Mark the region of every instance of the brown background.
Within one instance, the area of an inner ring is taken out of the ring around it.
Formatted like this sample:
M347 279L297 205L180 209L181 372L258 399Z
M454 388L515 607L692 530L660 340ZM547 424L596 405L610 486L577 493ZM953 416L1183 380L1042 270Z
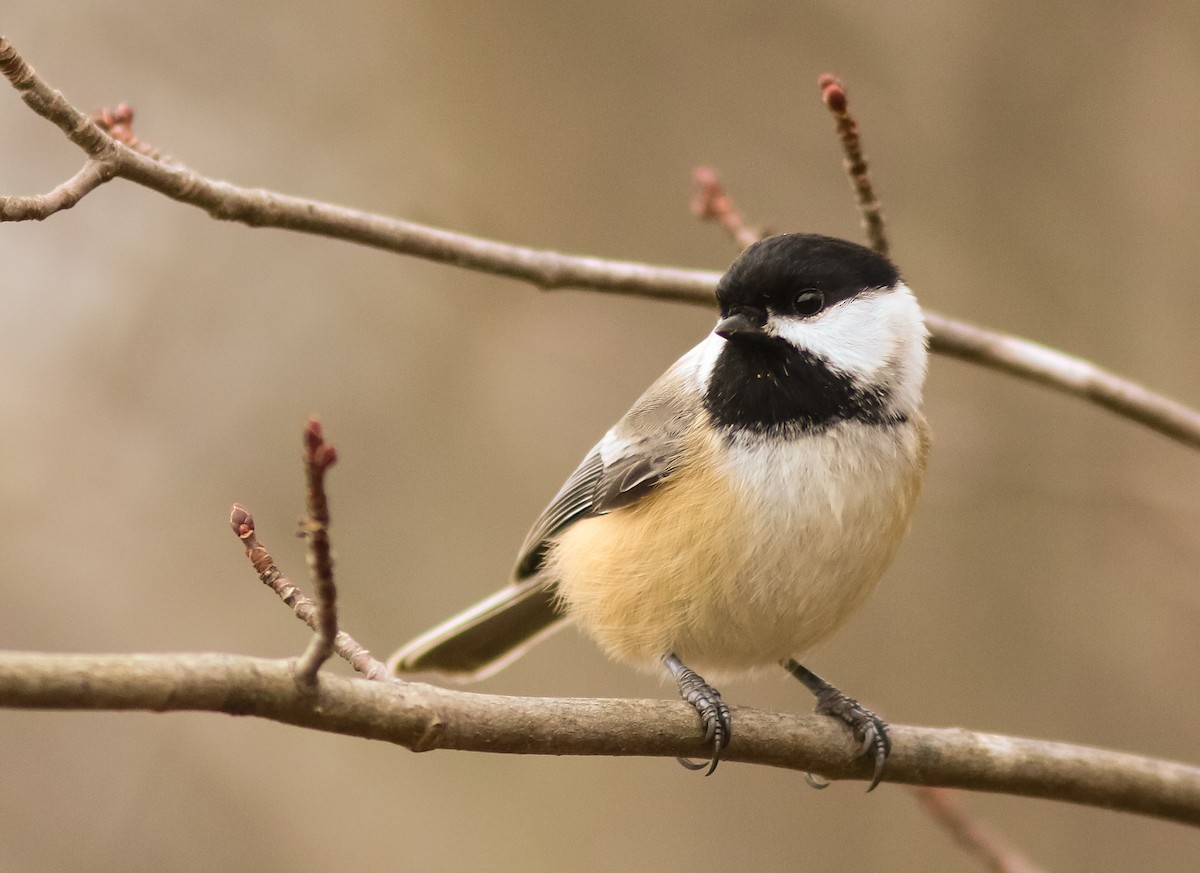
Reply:
M719 270L735 252L719 232L688 217L688 171L698 161L717 164L745 211L773 227L858 236L857 218L814 80L827 69L846 77L888 212L895 256L926 305L1087 356L1197 406L1200 356L1200 15L1195 4L902 3L263 3L8 0L3 28L36 67L81 107L133 103L141 135L205 173L520 243ZM526 526L589 446L654 376L711 327L705 310L573 292L542 295L520 284L289 233L226 225L129 184L113 183L49 222L0 227L0 603L0 646L21 649L88 651L223 650L279 657L301 650L306 632L254 579L224 521L230 501L247 502L284 568L303 576L303 548L291 535L302 505L297 436L305 415L319 410L343 455L331 482L344 625L380 654L503 583ZM865 798L858 783L812 792L797 774L730 764L706 781L665 760L524 759L449 752L415 756L399 748L217 716L0 713L0 870L402 869L407 870L977 870L894 786ZM1080 402L939 357L927 390L937 447L911 538L869 606L807 662L896 721L1048 737L1195 761L1200 679L1198 454ZM1197 868L1200 840L1181 826L1037 801L977 796L969 800L1051 871ZM671 689L609 662L569 631L481 687L505 694L671 696ZM60 135L0 88L0 192L38 193L74 172L82 158ZM808 710L810 697L785 677L725 685L735 704Z

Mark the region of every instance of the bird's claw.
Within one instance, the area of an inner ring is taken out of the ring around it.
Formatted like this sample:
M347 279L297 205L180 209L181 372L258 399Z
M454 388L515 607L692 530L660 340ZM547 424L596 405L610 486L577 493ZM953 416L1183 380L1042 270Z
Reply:
M816 790L823 790L829 787L831 783L813 775L812 773L806 772L804 774L804 778L807 784L812 788Z
M721 695L696 673L672 656L666 662L676 680L681 698L696 710L700 717L706 743L710 744L713 750L709 762L698 762L682 757L676 757L680 764L686 768L694 771L705 770L706 777L714 772L720 760L721 752L728 743L731 736L731 715L729 707L723 701Z
M881 781L885 764L891 750L891 739L887 723L856 700L847 696L831 685L827 685L817 693L816 712L838 718L850 727L861 748L860 755L874 761L873 776L867 791L873 791Z

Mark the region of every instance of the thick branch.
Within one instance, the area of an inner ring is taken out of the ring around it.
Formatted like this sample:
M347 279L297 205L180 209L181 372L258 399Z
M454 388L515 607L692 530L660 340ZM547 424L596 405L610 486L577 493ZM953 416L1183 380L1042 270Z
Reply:
M709 305L720 274L579 256L507 244L341 207L207 179L178 164L157 161L109 138L94 121L73 107L20 59L10 41L0 36L0 70L34 111L59 127L90 156L107 164L112 173L204 210L214 217L258 227L276 227L316 234L529 282L543 289L572 287ZM1191 446L1200 448L1200 413L1077 358L1028 341L979 328L926 310L932 349L1079 396ZM44 217L35 213L22 214L14 208L26 198L0 198L0 221Z
M516 754L675 756L705 753L692 708L680 702L503 697L451 691L416 683L385 683L321 674L315 687L298 682L292 661L209 654L70 655L0 652L0 707L83 710L209 711L260 717L298 726L395 743L416 751L451 749ZM1195 825L1200 824L1200 768L1091 748L945 729L892 726L893 748L887 767L888 782L939 785L1052 799L1142 814ZM817 773L830 779L866 779L868 769L844 728L829 718L738 709L734 712L738 728L723 758Z

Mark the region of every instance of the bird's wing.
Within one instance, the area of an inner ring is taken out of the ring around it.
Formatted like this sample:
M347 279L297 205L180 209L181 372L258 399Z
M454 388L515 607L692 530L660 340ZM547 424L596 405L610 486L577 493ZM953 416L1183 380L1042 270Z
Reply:
M587 455L533 525L521 548L515 574L518 580L530 577L538 571L555 536L579 520L630 505L649 493L677 468L683 434L701 412L696 396L687 393L690 355L682 359L648 389L627 413Z
M694 395L688 396L699 346L664 374L586 456L534 524L521 549L514 583L410 642L388 660L394 672L436 671L469 680L485 678L517 658L536 642L558 629L565 620L553 580L538 575L553 538L579 520L633 504L670 475L676 467L683 433L701 412Z

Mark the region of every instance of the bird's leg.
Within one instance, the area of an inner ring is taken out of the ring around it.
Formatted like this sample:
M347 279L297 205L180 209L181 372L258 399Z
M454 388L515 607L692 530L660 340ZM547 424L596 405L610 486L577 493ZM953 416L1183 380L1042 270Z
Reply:
M803 666L793 659L781 661L782 666L809 689L817 699L816 712L838 718L849 726L862 748L861 754L874 759L874 772L868 791L872 790L879 784L891 746L888 725L875 714Z
M682 663L674 653L664 656L663 662L675 680L681 697L696 709L700 716L706 742L711 742L713 750L710 763L698 763L682 757L676 758L681 764L691 770L707 769L705 775L711 775L719 762L721 751L728 743L731 735L731 723L730 710L716 690L706 683L704 679Z

